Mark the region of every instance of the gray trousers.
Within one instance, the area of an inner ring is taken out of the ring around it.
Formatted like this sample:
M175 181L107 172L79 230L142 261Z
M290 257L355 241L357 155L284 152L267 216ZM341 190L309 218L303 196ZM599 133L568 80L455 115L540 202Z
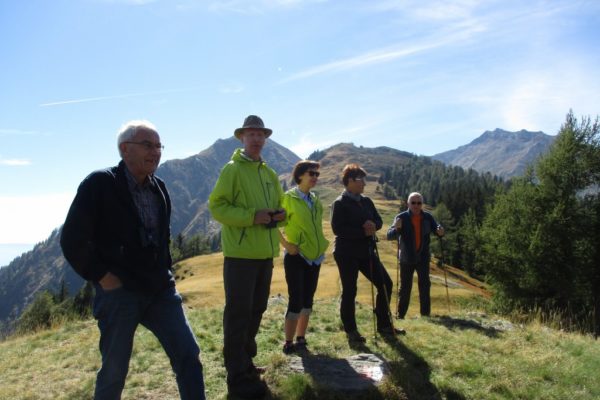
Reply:
M262 260L242 259L225 257L223 275L224 279L225 299L226 300L223 318L224 340L224 359L228 383L233 383L250 370L253 364L251 359L257 355L257 347L255 338L258 332L263 314L267 307L273 268L273 259Z

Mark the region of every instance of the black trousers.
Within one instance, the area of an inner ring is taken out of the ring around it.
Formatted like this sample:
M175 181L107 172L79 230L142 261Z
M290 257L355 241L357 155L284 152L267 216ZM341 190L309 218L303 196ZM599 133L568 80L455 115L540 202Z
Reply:
M357 330L355 314L355 300L357 292L357 282L359 270L376 287L377 291L375 308L375 312L377 319L377 328L380 329L390 327L391 323L389 316L389 300L391 296L393 283L385 268L378 258L373 256L369 259L370 257L358 258L334 252L334 258L338 267L342 284L342 296L340 310L340 314L343 325L346 332L351 332ZM371 261L372 263L372 275L371 272Z
M288 287L288 292L289 298L286 316L287 318L291 313L296 319L303 309L307 311L312 310L314 295L317 287L320 270L320 266L310 265L299 255L295 255L285 254L284 261L285 276Z
M226 257L224 261L224 271L225 307L223 317L224 343L223 353L228 382L232 382L248 371L252 365L252 359L257 353L257 345L255 339L258 332L263 314L267 307L273 268L273 259L262 260L240 259Z
M409 306L414 274L415 270L416 270L418 278L419 298L420 302L420 314L424 316L429 316L431 311L430 290L431 284L429 274L429 261L425 262L417 263L400 263L400 273L401 279L398 304L397 309L397 314L399 318L404 318L407 312Z

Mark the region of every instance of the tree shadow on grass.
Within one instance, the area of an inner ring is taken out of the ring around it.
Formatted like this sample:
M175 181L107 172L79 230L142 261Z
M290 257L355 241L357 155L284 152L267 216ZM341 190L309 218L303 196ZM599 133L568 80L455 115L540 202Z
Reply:
M475 320L469 319L454 318L449 316L440 316L438 317L431 317L429 322L436 324L441 325L445 327L450 330L473 330L483 334L488 337L493 338L498 338L503 331L492 327L487 327L480 323Z
M466 398L461 394L452 390L444 390L443 395L431 381L431 369L427 362L419 355L414 352L408 347L396 336L382 336L383 340L400 356L400 360L388 362L390 369L390 378L393 384L402 388L406 395L406 400L439 400L443 399L454 400L463 400Z

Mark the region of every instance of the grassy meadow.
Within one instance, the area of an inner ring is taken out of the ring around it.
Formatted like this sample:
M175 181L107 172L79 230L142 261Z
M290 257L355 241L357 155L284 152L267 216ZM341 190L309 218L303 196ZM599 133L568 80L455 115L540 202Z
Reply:
M380 385L355 395L333 391L316 375L292 373L281 350L287 293L281 257L276 261L271 292L272 297L258 336L259 352L255 363L269 367L264 377L270 386L272 399L517 399L600 399L600 344L591 337L555 330L535 322L521 325L484 313L487 296L485 285L464 275L461 271L448 267L450 310L446 301L446 289L442 272L432 264L432 318L418 318L418 296L416 283L407 319L395 323L408 331L406 336L386 340L373 334L370 284L360 276L357 312L359 328L368 339L365 345L350 347L342 330L338 315L340 288L338 273L330 249L322 269L308 335L310 357L337 360L363 352L374 353L387 361L389 372ZM47 399L91 399L96 372L100 365L97 328L94 320L63 323L45 331L10 338L0 343L0 399L30 400ZM223 306L222 253L184 259L177 268L177 287L184 297L188 317L201 346L208 399L226 399L225 371L222 362L222 312ZM159 343L145 328L140 327L136 335L134 350L123 399L148 400L179 399L176 384L167 359ZM383 240L378 244L381 257L396 286L395 244ZM377 205L387 226L397 209L397 202L378 200ZM330 226L325 223L326 236L332 238ZM392 305L397 301L394 293Z
M394 341L372 336L371 303L360 301L357 308L360 329L368 338L366 345L351 348L343 335L337 313L338 298L317 299L308 335L311 355L333 360L364 352L375 353L387 361L390 373L379 386L354 396L332 391L316 375L291 373L287 366L287 357L281 352L283 317L286 305L284 300L274 298L265 314L259 336L259 354L255 362L269 367L265 377L272 391L271 399L566 399L600 399L600 383L596 377L600 367L600 345L591 337L557 331L538 324L514 325L508 330L497 328L498 320L466 308L471 301L452 302L452 312L448 315L441 297L433 302L438 306L430 318L409 318L401 323L409 334ZM98 333L94 320L64 323L52 329L25 336L16 337L0 343L1 399L91 399L96 371L101 363L97 349ZM168 360L156 339L141 326L136 335L134 350L123 399L178 399L177 390ZM221 358L222 335L221 324L222 306L206 306L188 309L188 317L201 345L208 399L226 399L225 372Z

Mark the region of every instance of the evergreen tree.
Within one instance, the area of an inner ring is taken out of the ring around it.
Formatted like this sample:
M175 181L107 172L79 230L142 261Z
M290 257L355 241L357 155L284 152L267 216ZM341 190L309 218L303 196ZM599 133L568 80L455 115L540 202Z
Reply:
M73 309L80 317L85 318L90 316L92 308L94 295L94 287L90 281L86 281L85 285L83 286L75 296L73 300Z
M444 253L445 263L453 265L459 265L460 261L460 249L457 244L457 232L453 216L444 203L439 203L436 207L432 214L440 225L444 227L445 232L444 241ZM435 233L431 236L432 244L432 250L435 256L439 258L441 257L440 241Z
M482 279L485 277L485 272L477 262L477 253L481 245L480 224L474 210L470 208L459 223L457 239L458 245L461 250L461 256L460 265L472 276Z
M594 303L597 299L598 266L600 262L598 258L598 189L600 185L600 126L597 119L593 124L589 118L584 118L580 124L570 112L549 152L539 160L534 170L530 169L524 178L516 179L508 193L498 197L493 208L485 219L481 232L483 244L480 256L488 276L494 285L499 303L508 309L517 307L540 308L544 311L558 312L563 316L582 325L590 326Z

